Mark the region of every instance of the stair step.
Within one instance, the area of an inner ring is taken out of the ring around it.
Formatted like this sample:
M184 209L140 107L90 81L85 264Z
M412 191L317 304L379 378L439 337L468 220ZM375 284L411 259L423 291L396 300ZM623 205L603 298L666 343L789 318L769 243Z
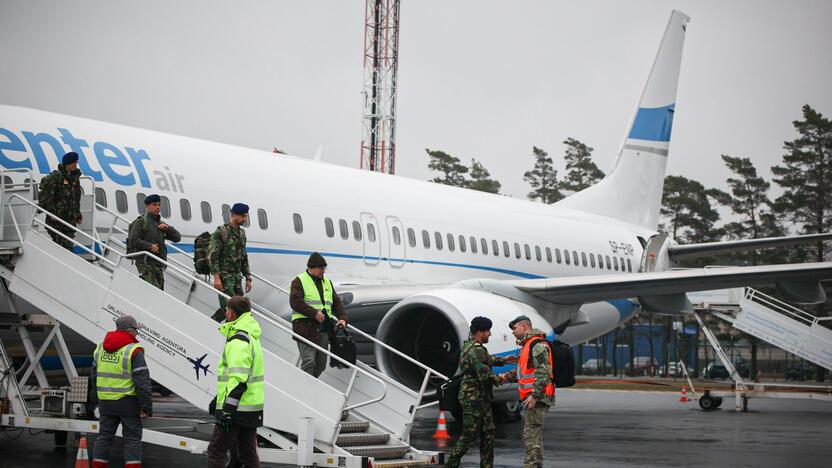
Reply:
M359 433L368 431L370 425L369 422L363 421L347 421L341 423L341 434L350 433Z
M338 436L336 444L343 447L358 446L372 446L385 444L390 438L390 434L354 433L350 433L348 434L343 434Z
M375 462L373 466L377 468L401 468L415 466L427 466L431 465L430 460L420 460L398 459L393 460L384 460Z
M379 459L401 459L410 449L410 447L406 445L374 445L368 446L345 447L346 450L353 455L367 457L373 457Z

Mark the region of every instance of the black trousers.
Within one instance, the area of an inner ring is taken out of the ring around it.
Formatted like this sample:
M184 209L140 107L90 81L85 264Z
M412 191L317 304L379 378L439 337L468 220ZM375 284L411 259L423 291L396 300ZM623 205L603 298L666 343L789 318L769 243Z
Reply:
M233 423L230 431L226 432L222 431L218 423L216 424L207 450L209 459L208 468L226 468L226 454L232 447L236 448L236 454L239 462L243 464L246 468L260 468L259 457L257 453L257 435L256 428L252 427L244 427Z

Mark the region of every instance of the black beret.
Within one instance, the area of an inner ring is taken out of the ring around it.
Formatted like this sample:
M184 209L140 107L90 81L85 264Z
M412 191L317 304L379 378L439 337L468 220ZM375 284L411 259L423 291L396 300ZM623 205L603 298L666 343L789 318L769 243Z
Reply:
M522 321L530 321L530 319L525 315L520 315L510 322L509 321L509 326L512 330L516 324Z
M160 203L161 201L161 197L157 194L152 194L145 197L144 204L147 205L153 203Z
M247 214L249 211L249 206L243 203L235 203L231 209L231 213L238 214Z
M317 252L313 252L310 256L308 260L307 267L309 268L326 267L327 264L323 256Z
M473 332L490 330L492 327L492 321L486 317L478 316L471 319L470 330Z
M79 155L75 152L68 152L63 156L62 160L62 164L65 165L71 164L78 161L79 159Z

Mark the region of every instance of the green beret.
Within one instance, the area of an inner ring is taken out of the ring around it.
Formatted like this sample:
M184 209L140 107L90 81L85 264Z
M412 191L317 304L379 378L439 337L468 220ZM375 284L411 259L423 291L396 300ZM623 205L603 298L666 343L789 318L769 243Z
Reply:
M510 323L509 321L509 326L512 330L516 324L522 321L530 321L530 319L525 315L521 315L513 319Z

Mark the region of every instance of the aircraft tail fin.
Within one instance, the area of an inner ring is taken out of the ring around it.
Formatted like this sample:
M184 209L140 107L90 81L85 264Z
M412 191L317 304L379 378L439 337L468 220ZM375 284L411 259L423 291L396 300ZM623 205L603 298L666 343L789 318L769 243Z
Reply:
M613 168L606 177L597 184L564 199L556 205L602 215L654 230L657 226L676 101L677 88L686 26L690 18L682 12L674 10L671 15L639 102Z

